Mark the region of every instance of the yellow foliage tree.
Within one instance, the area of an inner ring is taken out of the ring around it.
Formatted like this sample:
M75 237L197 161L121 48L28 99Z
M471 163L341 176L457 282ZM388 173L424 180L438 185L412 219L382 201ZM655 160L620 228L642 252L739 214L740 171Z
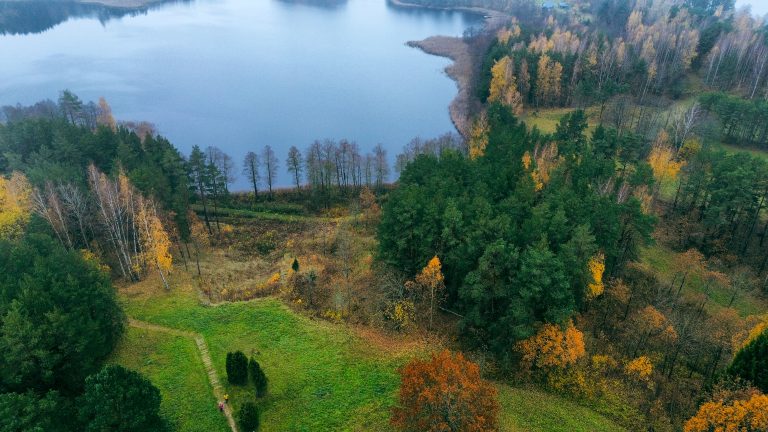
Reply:
M648 157L648 161L653 171L654 177L659 183L663 183L675 180L684 162L675 160L676 155L669 142L669 137L667 133L662 130L657 137L654 143L651 151Z
M549 183L551 176L551 174L556 167L560 160L558 156L558 147L556 142L551 142L542 146L537 145L534 152L534 157L536 164L535 169L530 173L534 183L536 192L542 190L545 185Z
M430 305L430 313L429 326L432 327L434 310L436 299L440 292L444 287L444 277L441 271L441 264L440 259L436 256L434 256L416 277L416 283L421 286L424 290L428 292Z
M603 253L600 252L588 260L588 268L593 281L588 284L588 298L594 298L600 296L604 291L603 275L605 270L605 258Z
M546 53L539 58L538 65L538 72L536 93L537 99L537 103L547 105L553 104L561 94L561 84L563 68L559 62L552 60Z
M713 431L732 432L755 432L768 430L768 396L755 391L748 399L729 401L721 399L707 402L702 405L696 415L687 421L684 427L684 432L709 432Z
M100 125L106 126L115 131L116 129L116 122L113 116L111 108L107 102L104 97L100 97L98 102L99 108L99 112L97 118L97 124Z
M512 60L509 56L505 56L497 61L491 69L491 73L492 77L490 85L490 92L488 100L491 102L499 102L508 107L513 111L515 115L521 115L523 108L522 97L518 89L517 80L514 74L514 64Z
M470 130L468 147L469 149L469 155L470 159L475 159L484 155L488 142L489 127L486 115L484 111L473 123Z
M152 201L139 196L137 200L138 207L137 222L139 226L139 230L142 247L142 260L147 267L155 267L159 273L166 289L169 289L167 278L172 269L173 260L170 252L171 242L167 232L158 216L155 205Z
M586 354L583 333L574 326L570 321L564 331L557 325L548 323L543 325L535 335L516 344L516 350L522 355L521 364L526 369L533 367L541 369L549 369L564 368L575 363Z
M21 235L31 215L32 199L32 188L23 173L14 171L9 179L0 176L0 239L14 238Z
M653 365L650 359L646 356L640 356L628 362L624 369L626 375L631 378L646 382L649 380L653 371Z

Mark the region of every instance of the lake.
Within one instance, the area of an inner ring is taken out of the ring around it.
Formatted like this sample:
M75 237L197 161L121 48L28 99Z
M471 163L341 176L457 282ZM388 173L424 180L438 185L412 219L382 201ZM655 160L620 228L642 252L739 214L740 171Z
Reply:
M108 99L117 120L145 120L156 124L159 130L187 155L192 146L217 146L232 156L238 169L244 154L272 144L280 161L279 185L291 184L283 162L291 144L303 150L315 139L347 139L356 141L364 153L380 142L387 150L390 161L412 137L430 138L454 130L447 108L457 91L455 83L442 72L449 60L428 55L404 43L434 35L460 36L468 27L481 25L482 17L464 13L396 8L383 0L327 0L320 3L273 0L198 0L162 4L142 13L126 15L96 7L75 7L71 10L27 14L24 21L0 37L0 105L29 104L47 98L56 99L60 91L68 88L85 100ZM233 189L247 189L247 181L240 175ZM14 25L7 17L0 24Z

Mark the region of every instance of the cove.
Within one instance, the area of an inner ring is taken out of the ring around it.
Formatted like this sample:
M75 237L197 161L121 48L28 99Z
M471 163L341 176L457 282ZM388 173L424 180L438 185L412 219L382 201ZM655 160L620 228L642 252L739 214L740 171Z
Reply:
M269 144L275 149L280 163L278 185L289 186L291 178L285 170L285 158L290 145L304 150L316 139L349 139L357 142L364 154L380 142L387 150L390 161L412 137L430 138L453 130L447 107L457 91L455 83L443 74L448 59L430 56L404 43L436 35L459 36L470 27L482 25L482 17L460 12L397 8L382 0L285 1L281 0L199 0L159 4L141 13L125 14L86 9L67 15L59 10L56 21L39 23L26 33L18 22L13 31L0 36L0 105L29 104L48 98L55 99L61 90L69 89L86 101L105 97L119 120L147 120L157 125L158 130L187 155L193 145L219 147L233 157L238 174L243 155ZM232 189L247 189L247 181L240 175Z

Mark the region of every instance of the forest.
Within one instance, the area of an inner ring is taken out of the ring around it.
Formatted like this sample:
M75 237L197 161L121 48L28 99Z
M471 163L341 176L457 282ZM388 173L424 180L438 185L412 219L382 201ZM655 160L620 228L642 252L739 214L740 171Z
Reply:
M477 100L466 137L452 133L429 139L415 138L390 160L382 144L366 150L349 138L318 140L291 148L283 162L266 142L236 161L217 146L194 147L185 155L146 121L118 121L105 98L89 103L66 89L56 99L1 108L0 123L0 431L194 430L194 416L207 429L464 431L533 430L768 431L768 130L768 36L764 22L726 0L603 0L548 9L528 0L451 2L446 7L481 7L510 15L496 27L464 36L477 55L472 93ZM187 406L173 390L192 382L169 384L174 367L186 371L180 351L202 357L202 365L188 367L206 389L199 405ZM531 427L524 399L543 394L550 399L539 407L548 417L553 405L583 411L576 423ZM174 348L170 367L140 362L138 353L149 353L161 364L160 350L193 342L186 350ZM232 190L238 176L248 181L248 190Z

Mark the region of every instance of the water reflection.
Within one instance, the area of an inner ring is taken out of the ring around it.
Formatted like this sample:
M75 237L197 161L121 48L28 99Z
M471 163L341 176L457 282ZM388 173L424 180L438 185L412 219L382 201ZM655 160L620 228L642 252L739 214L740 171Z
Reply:
M66 1L62 2L42 1L25 2L19 1L0 1L0 34L4 35L8 34L13 35L22 34L42 33L73 17L88 17L97 19L103 24L112 19L128 16L134 16L145 14L151 9L158 8L170 3L188 3L194 0L163 0L144 7L134 8L122 8L93 4Z
M347 4L347 0L277 0L278 2L289 5L302 5L316 7L326 9L336 9L344 6Z

